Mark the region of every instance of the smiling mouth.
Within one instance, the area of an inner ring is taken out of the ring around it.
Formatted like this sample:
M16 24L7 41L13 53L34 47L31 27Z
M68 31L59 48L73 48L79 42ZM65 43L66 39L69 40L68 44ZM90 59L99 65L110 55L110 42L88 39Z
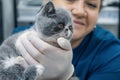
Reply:
M84 23L80 21L74 20L74 23L80 25L86 25Z

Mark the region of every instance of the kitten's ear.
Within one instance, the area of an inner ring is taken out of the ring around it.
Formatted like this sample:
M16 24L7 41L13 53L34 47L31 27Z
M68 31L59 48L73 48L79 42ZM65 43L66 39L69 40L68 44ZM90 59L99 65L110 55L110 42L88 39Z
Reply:
M43 12L43 14L46 14L48 16L52 14L55 14L55 9L54 5L50 0L45 6Z

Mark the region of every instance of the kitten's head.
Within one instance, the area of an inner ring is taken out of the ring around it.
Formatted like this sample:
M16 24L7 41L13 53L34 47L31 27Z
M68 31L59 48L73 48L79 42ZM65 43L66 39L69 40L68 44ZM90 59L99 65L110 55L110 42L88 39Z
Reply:
M72 23L73 25L72 19L70 14L67 10L60 8L55 8L53 3L51 1L49 2L41 8L40 12L37 14L35 24L35 28L40 36L40 38L44 40L49 42L50 41L56 41L56 39L60 38L58 37L63 37L69 40L71 39L73 32L73 27Z

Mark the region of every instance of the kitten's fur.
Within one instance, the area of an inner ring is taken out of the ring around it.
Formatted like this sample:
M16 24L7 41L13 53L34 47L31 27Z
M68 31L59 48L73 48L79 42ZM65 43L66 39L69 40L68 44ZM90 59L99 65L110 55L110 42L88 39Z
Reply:
M56 42L57 38L62 37L66 38L66 39L70 40L71 37L73 32L72 20L69 13L66 10L62 9L55 9L55 8L52 2L48 2L47 4L43 6L38 14L37 13L35 24L31 28L27 30L16 34L10 37L6 40L3 43L0 47L0 80L36 80L37 76L42 74L44 68L40 65L36 66L30 66L27 68L26 68L23 66L21 66L20 56L21 56L20 54L15 47L15 43L16 43L18 37L25 34L27 32L32 31L36 31L40 38L45 41L55 46L59 46L55 44L57 43Z

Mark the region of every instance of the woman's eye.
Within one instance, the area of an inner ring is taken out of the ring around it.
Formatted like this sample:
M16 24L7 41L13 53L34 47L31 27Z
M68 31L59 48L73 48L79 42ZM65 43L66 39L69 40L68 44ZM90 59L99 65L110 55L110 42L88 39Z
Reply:
M75 0L67 0L65 1L72 2L77 1Z
M92 3L88 3L86 4L92 8L96 8L97 6L97 5Z

